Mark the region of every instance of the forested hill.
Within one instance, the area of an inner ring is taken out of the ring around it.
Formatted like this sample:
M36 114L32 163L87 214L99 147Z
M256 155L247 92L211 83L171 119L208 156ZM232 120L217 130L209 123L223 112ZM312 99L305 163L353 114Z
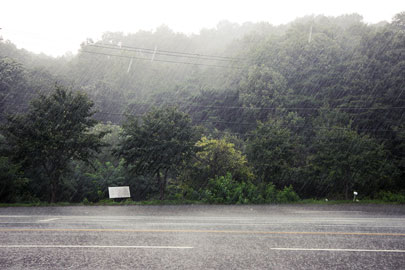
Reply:
M209 138L230 142L243 156L252 172L252 184L271 182L278 188L291 185L303 197L334 195L338 197L356 186L372 197L382 190L398 191L405 188L405 141L405 12L396 14L391 23L365 24L359 14L344 15L339 17L311 16L298 19L286 25L276 26L265 23L234 24L226 21L219 23L215 29L203 29L199 34L189 35L174 32L164 25L153 31L141 31L131 34L106 32L100 40L84 40L78 54L55 58L29 53L6 41L0 42L0 107L1 119L4 123L7 114L27 112L29 102L40 94L52 93L55 84L84 92L95 104L95 119L104 123L123 124L129 116L145 120L145 115L158 109L174 106L179 111L189 115L193 126L199 126L201 133ZM183 170L179 177L173 171L168 177L174 181L182 178L182 183L193 182L189 188L206 187L191 181L188 177L195 177L199 173ZM143 182L144 190L136 196L145 197L154 191ZM355 157L340 152L348 148ZM225 176L226 172L221 175L210 174L206 177ZM352 163L335 165L342 161Z

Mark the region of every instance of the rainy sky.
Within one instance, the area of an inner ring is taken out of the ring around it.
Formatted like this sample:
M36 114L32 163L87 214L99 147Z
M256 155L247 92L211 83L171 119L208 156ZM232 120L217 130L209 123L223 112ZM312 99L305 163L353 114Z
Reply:
M176 32L182 32L188 34L198 33L202 28L214 28L219 21L226 20L237 23L265 21L275 25L287 23L298 17L314 14L321 14L333 16L354 13L362 15L366 23L376 23L382 21L390 21L395 14L405 10L405 0L395 0L374 1L366 0L343 0L335 1L313 0L285 0L281 1L263 0L192 0L142 0L34 0L1 0L0 7L0 36L15 43L19 47L38 53L42 52L54 56L59 56L68 51L75 53L79 47L80 43L89 38L97 40L104 31L118 31L129 33L144 30L150 31L164 24Z

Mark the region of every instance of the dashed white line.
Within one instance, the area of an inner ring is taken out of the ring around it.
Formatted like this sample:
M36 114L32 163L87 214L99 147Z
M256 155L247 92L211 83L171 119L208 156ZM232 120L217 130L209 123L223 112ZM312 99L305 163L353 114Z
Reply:
M270 248L271 250L286 251L319 251L338 252L371 252L390 253L405 253L405 250L383 250L363 249L329 249L311 248Z
M61 218L50 218L48 219L40 220L37 222L47 222L54 221L59 219Z
M105 248L126 249L191 249L194 247L184 246L123 246L91 245L0 245L0 248Z

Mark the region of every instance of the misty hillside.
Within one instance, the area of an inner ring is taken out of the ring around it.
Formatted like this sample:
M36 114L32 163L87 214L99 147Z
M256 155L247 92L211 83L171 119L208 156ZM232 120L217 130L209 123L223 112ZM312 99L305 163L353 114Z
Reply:
M106 32L100 40L84 40L78 53L58 58L32 54L7 41L0 42L0 110L2 123L6 123L6 114L27 113L30 101L42 94L51 94L56 85L85 93L94 104L95 112L94 118L114 130L110 144L118 141L120 125L139 119L141 126L154 111L171 107L189 116L191 124L200 131L200 146L208 147L210 140L224 141L223 149L231 148L239 154L237 165L224 164L219 172L207 172L212 164L200 164L208 154L197 153L198 158L192 162L167 170L166 175L173 193L186 194L187 187L197 192L210 186L208 180L232 175L236 182L246 181L258 187L266 183L273 183L277 189L292 186L301 198L329 196L340 198L347 197L349 189L361 189L365 195L373 198L386 191L393 192L405 190L405 122L405 12L397 14L391 23L365 24L359 14L342 15L338 17L310 16L298 19L286 25L274 26L264 22L237 24L226 21L220 22L215 29L202 29L199 34L187 35L174 32L164 25L153 31L141 31L133 33ZM95 178L87 176L94 167L81 164L71 164L73 172L62 185L69 188L56 200L79 201L94 195L97 191L85 191L92 179L104 179L100 170L111 170L120 177L122 183L130 185L138 199L152 198L158 192L145 173L133 183L125 168L125 155L114 158L111 151L97 158ZM42 193L47 187L35 188L41 173L22 169L27 179L31 179L28 190L33 197L48 200ZM343 149L349 149L354 157L337 153ZM348 172L350 165L355 163L357 170ZM350 160L351 164L340 164L341 160ZM104 192L105 186L94 188ZM243 173L234 167L244 167Z

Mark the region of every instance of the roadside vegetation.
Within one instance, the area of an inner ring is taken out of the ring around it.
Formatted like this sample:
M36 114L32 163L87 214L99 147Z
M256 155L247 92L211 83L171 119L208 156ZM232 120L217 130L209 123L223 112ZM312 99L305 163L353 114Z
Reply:
M143 31L133 34L105 33L100 41L85 41L78 55L54 59L19 50L9 41L0 41L0 206L19 205L107 205L205 203L210 204L353 203L353 191L358 192L359 203L405 203L405 12L397 14L392 21L373 25L364 24L360 15L355 14L336 17L312 16L299 19L287 25L277 27L265 23L240 25L223 22L215 29L201 31L200 35L186 36L161 27L151 33ZM131 199L119 201L108 200L108 186L130 186ZM135 48L146 48L161 47L153 61L133 61L132 57L148 53ZM190 61L192 55L196 65L187 65L178 62ZM188 54L170 53L187 50Z

